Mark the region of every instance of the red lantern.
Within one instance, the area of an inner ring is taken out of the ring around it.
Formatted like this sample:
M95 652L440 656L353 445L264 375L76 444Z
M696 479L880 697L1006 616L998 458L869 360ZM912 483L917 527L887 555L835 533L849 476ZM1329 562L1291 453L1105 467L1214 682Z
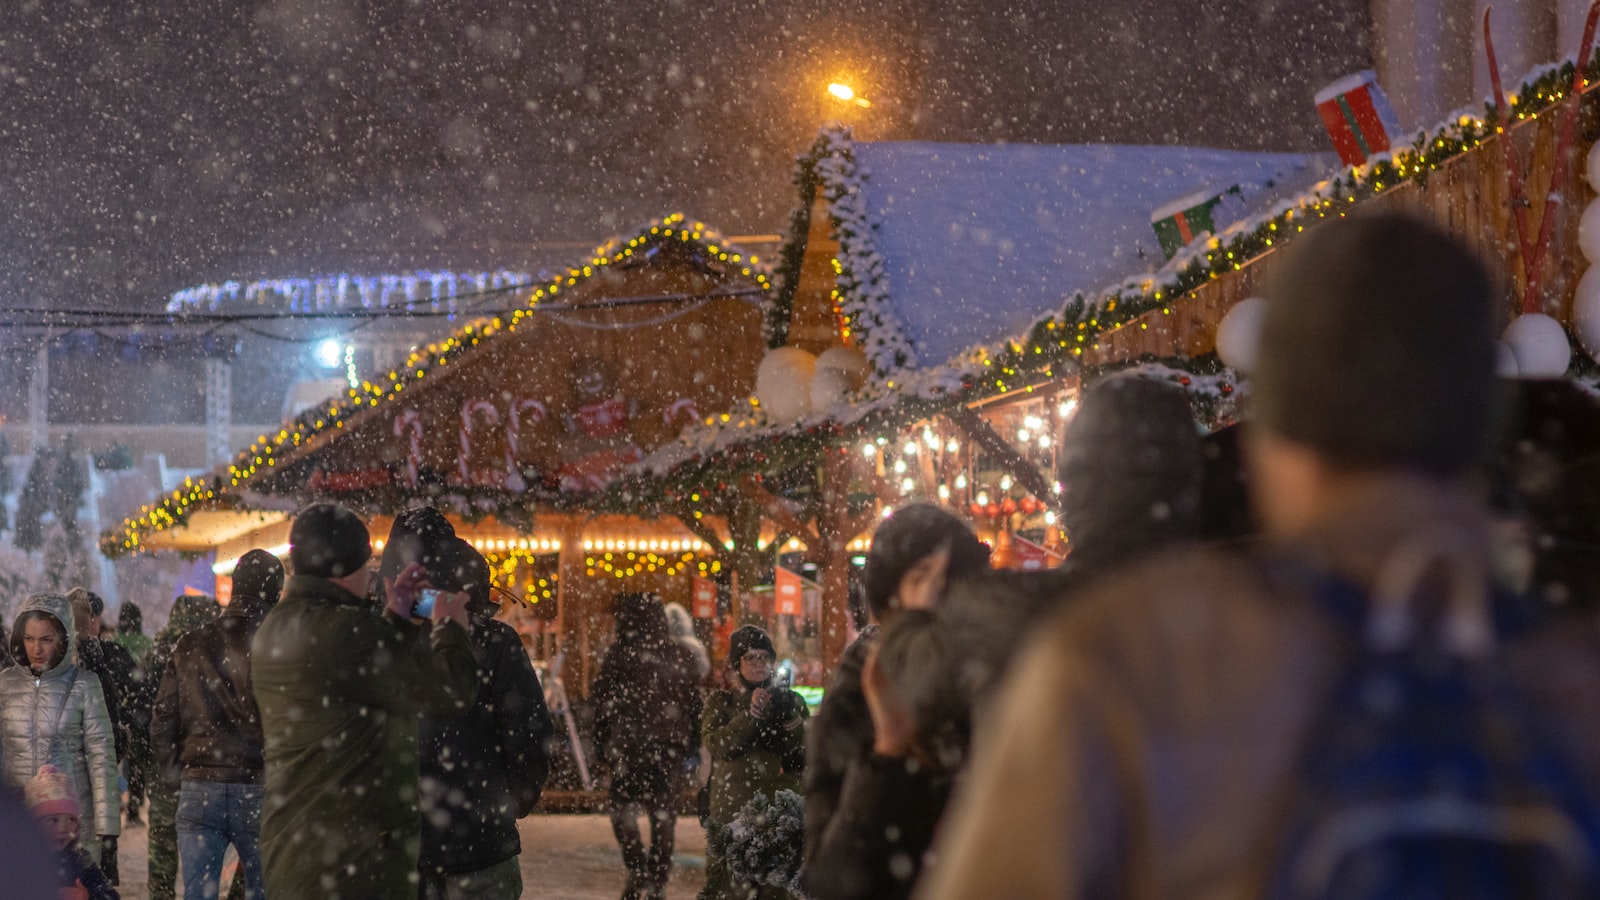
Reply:
M984 507L980 504L974 502L969 505L969 512L972 517L980 517L984 515L985 511Z
M990 518L998 518L1001 513L1001 508L999 504L991 502L985 508L984 513Z
M1001 503L1001 512L1008 516L1013 514L1018 510L1018 505L1014 499L1008 497Z
M1026 495L1020 502L1020 507L1023 512L1028 515L1032 515L1038 511L1038 501L1031 495Z

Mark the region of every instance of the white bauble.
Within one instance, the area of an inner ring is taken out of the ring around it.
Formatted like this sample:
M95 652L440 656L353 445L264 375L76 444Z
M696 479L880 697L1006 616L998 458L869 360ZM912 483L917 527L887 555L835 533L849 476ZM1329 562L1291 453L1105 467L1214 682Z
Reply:
M1580 279L1576 287L1572 310L1572 328L1580 344L1592 359L1600 361L1600 265L1588 269Z
M1248 373L1252 370L1256 359L1267 301L1259 297L1250 297L1238 302L1225 314L1218 327L1216 339L1217 353L1223 363L1241 372Z
M833 369L845 373L853 390L864 385L871 372L871 365L864 353L857 348L840 346L827 349L817 357L816 366L818 370Z
M756 380L756 395L769 420L780 423L792 422L806 416L811 410L810 394L816 359L812 354L798 348L782 347L768 352L759 365Z
M1600 197L1589 203L1582 213L1579 224L1578 237L1579 247L1585 258L1591 265L1600 262Z
M1517 359L1513 350L1504 340L1495 342L1496 357L1495 362L1495 371L1497 376L1504 378L1514 378L1518 376L1519 370Z
M1519 376L1527 378L1561 377L1570 365L1571 349L1565 330L1553 317L1540 313L1529 313L1518 317L1511 322L1501 339L1509 345L1516 358Z
M812 411L823 412L843 403L846 399L858 386L847 372L841 369L821 366L819 362L810 385L810 401Z
M1600 142L1596 142L1591 148L1587 157L1586 168L1587 179L1592 187L1600 192Z

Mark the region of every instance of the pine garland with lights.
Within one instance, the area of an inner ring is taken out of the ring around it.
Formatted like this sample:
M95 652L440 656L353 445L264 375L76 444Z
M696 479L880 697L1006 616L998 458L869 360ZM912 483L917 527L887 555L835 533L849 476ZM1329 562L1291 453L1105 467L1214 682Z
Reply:
M110 558L141 550L143 535L182 525L199 503L209 508L239 509L251 506L234 492L260 472L277 467L278 459L345 427L354 417L401 398L405 388L420 383L431 371L460 361L501 334L514 331L533 318L538 304L665 242L698 243L713 259L756 281L764 291L771 291L770 275L756 256L748 255L701 222L688 222L682 214L673 214L645 225L630 240L615 239L597 249L588 264L570 269L530 293L525 306L507 315L468 325L446 340L429 345L388 375L387 381L367 382L349 390L345 399L306 410L273 436L263 435L238 455L225 471L200 480L187 479L182 487L101 536L100 548ZM452 486L442 496L455 504L464 516L482 518L489 515L524 526L532 526L526 499L500 490ZM399 511L411 497L391 491L392 500L367 506L374 511ZM569 508L584 507L582 496L543 498Z
M885 267L872 238L873 229L862 186L871 175L856 162L848 127L836 127L823 130L810 156L823 196L828 199L833 231L839 243L836 298L847 333L853 332L856 345L865 353L878 379L892 379L897 372L917 366L915 350L907 339L889 303L890 287Z
M730 825L731 836L728 851L728 864L735 881L781 889L796 897L803 897L798 885L804 838L803 799L793 791L777 790L770 798L764 793L758 793L743 807Z

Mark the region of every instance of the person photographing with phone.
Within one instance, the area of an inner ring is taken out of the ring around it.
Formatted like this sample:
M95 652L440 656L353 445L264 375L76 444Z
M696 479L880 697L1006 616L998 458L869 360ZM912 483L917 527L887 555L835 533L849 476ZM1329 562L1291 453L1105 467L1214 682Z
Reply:
M776 652L770 637L759 627L745 624L731 634L728 658L733 688L716 692L706 701L701 728L712 759L707 840L706 886L700 895L703 900L764 895L776 889L734 884L727 863L732 823L742 807L759 792L770 797L780 790L799 791L799 775L804 763L805 722L810 713L802 698L775 677Z
M375 614L367 603L371 546L367 528L353 512L335 504L316 504L297 514L289 534L291 570L281 602L265 618L252 643L252 679L265 739L265 790L261 843L268 896L414 897L420 847L418 715L455 715L466 709L477 691L477 666L467 634L466 593L436 594L425 630L416 607L429 583L424 566L413 562L385 583L383 611Z

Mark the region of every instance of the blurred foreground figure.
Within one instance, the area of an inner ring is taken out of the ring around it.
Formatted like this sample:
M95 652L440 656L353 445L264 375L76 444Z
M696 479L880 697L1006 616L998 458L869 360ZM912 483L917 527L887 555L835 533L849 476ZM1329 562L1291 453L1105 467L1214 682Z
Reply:
M152 713L151 742L164 787L180 791L175 822L185 898L217 898L225 852L230 844L236 849L248 900L264 898L259 841L263 787L264 745L259 712L251 686L251 642L262 621L279 600L284 581L283 565L268 550L254 549L240 557L234 571L232 600L221 616L180 638L160 678L158 695Z
M1268 542L1253 559L1203 551L1152 563L1094 588L1050 623L1013 669L992 719L979 731L970 781L962 786L919 896L937 898L1361 896L1593 896L1595 885L1564 866L1551 841L1593 858L1595 807L1587 801L1600 775L1600 639L1593 627L1508 598L1489 599L1489 529L1484 506L1456 484L1486 453L1490 439L1494 318L1488 276L1465 248L1425 224L1381 216L1322 225L1280 265L1263 330L1250 449L1253 489Z
M417 896L421 822L418 810L418 714L464 711L477 691L476 663L468 639L464 595L444 593L434 603L431 635L412 616L426 579L422 566L413 562L384 587L387 605L381 614L372 612L366 599L371 551L368 529L353 512L333 504L316 504L298 513L290 530L291 575L282 599L259 628L252 645L252 680L266 743L265 800L261 837L267 894L274 897L395 898Z

